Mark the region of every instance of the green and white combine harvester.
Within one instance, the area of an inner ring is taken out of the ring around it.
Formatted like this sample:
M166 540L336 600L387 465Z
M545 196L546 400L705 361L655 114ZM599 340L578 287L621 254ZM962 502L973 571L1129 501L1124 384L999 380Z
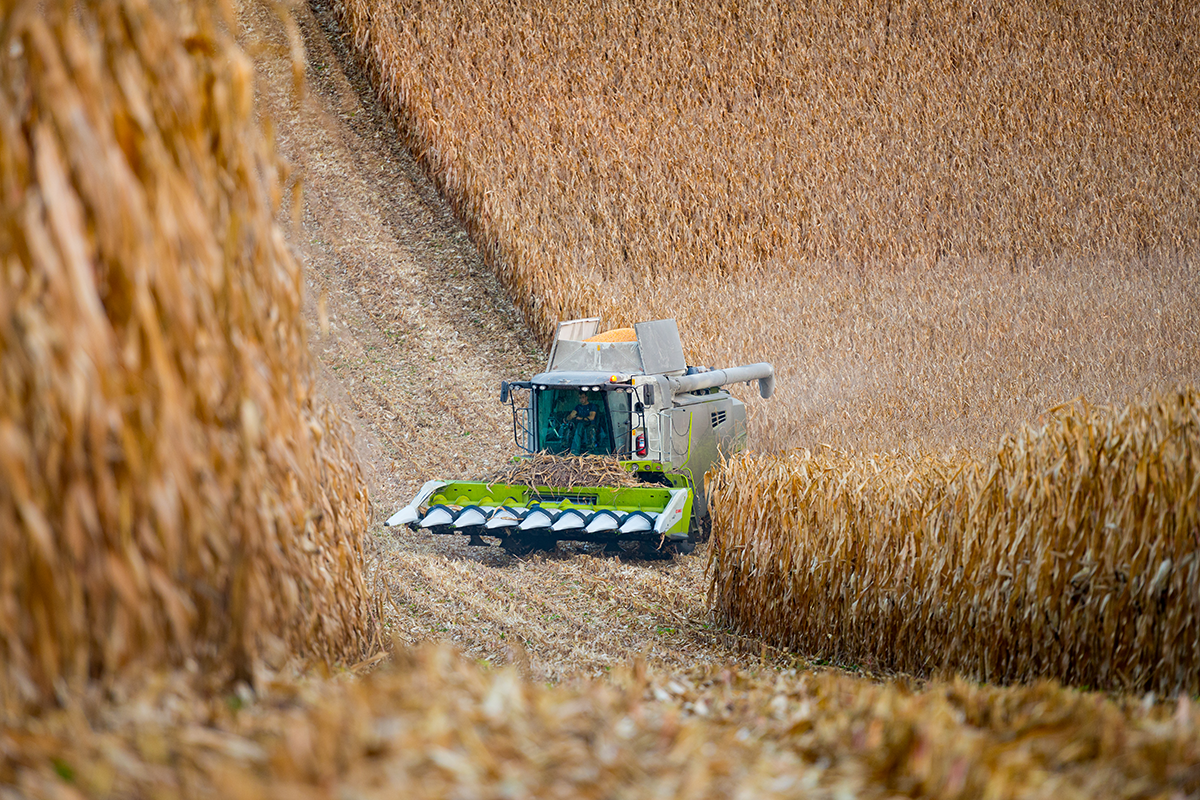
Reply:
M389 526L405 525L437 534L465 534L473 545L492 545L485 537L495 538L506 551L520 555L567 541L603 543L606 551L650 557L687 553L708 536L709 522L703 475L716 460L743 450L746 439L746 406L723 389L730 384L755 381L763 399L774 393L774 371L767 362L719 370L687 366L675 320L659 320L601 334L599 317L559 323L546 370L527 381L501 383L500 400L512 407L514 439L527 454L582 455L610 457L645 486L532 486L476 481L428 481L409 504L386 521Z

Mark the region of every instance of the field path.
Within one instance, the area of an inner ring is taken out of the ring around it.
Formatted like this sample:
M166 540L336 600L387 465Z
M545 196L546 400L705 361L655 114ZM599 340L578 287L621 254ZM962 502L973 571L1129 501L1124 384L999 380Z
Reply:
M290 236L306 270L307 315L319 386L352 424L374 507L373 552L379 559L378 577L397 640L408 644L433 638L453 642L472 657L494 663L518 660L540 678L602 673L637 656L672 670L700 664L740 664L761 658L762 646L711 631L705 614L704 553L667 564L632 563L568 552L517 560L497 549L468 548L461 540L384 529L382 521L410 498L423 480L436 477L476 477L504 463L512 455L511 419L497 398L500 380L531 375L543 362L543 354L445 202L400 140L384 108L378 102L327 2L296 7L299 36L308 55L307 93L297 99L285 26L263 8L245 9L246 37L259 71L259 103L277 122L278 144L302 183L303 211Z

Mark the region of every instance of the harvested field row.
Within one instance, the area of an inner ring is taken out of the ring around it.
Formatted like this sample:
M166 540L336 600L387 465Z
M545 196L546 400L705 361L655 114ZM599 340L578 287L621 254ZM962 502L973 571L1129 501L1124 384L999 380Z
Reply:
M545 340L560 318L600 314L612 325L675 316L691 360L715 366L771 360L778 370L779 399L764 404L750 397L752 442L769 448L823 444L879 450L900 446L990 448L1002 435L1072 396L1121 404L1200 377L1200 173L1200 3L1140 6L1080 0L1061 5L854 4L678 3L661 6L604 0L555 9L536 4L341 1L344 22L406 138L434 175L534 328Z
M265 647L327 661L358 660L377 645L377 611L363 577L363 534L371 514L359 467L336 412L313 396L301 306L301 273L277 225L285 168L253 113L253 66L226 33L233 24L207 2L180 9L140 0L30 2L7 3L0 19L0 417L0 720L49 700L68 686L195 658L215 683L251 675Z
M515 669L483 670L444 648L428 647L400 657L395 664L351 680L268 684L258 697L198 699L181 674L122 691L116 706L86 701L0 733L0 781L28 797L60 797L67 785L88 795L269 798L388 797L401 790L407 797L733 797L1102 798L1190 796L1200 790L1200 708L1184 697L1167 708L1117 701L1047 685L1002 689L955 682L915 690L901 683L873 684L835 673L700 668L671 676L647 671L638 663L605 681L550 687L523 678Z
M402 533L380 547L380 567L389 577L389 620L397 643L415 647L428 640L447 641L468 656L494 665L517 661L531 677L557 681L579 676L598 677L627 665L636 656L659 670L682 671L699 665L744 667L759 662L764 647L758 639L741 640L712 625L705 601L704 559L690 558L650 564L606 556L572 554L570 544L551 554L516 559L497 548L471 548L465 538Z
M1072 405L1053 414L1043 426L1008 438L992 459L984 463L898 456L859 456L833 451L735 457L716 473L710 501L713 523L711 598L720 621L804 654L922 674L958 672L983 680L1005 682L1052 678L1077 685L1172 694L1200 692L1200 393L1191 389L1121 410Z

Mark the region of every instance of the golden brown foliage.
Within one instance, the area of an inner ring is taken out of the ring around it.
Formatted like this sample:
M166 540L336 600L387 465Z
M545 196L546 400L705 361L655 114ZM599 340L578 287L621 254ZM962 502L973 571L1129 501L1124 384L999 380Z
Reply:
M735 458L715 474L710 501L713 523L711 596L719 616L732 625L803 653L918 673L961 672L988 681L1023 681L1046 677L1085 686L1165 693L1200 692L1200 393L1191 389L1118 411L1073 405L1053 413L1044 425L1006 439L994 457L983 463L889 456L857 456L835 451Z
M362 536L370 511L359 469L336 414L312 396L301 308L301 274L274 220L280 206L282 164L253 114L253 69L206 2L180 8L138 0L19 2L0 14L0 448L0 696L3 706L47 698L55 687L136 667L198 659L216 679L249 675L264 640L281 640L297 654L320 659L356 659L371 645L374 613L361 573Z
M426 648L357 681L273 685L246 709L219 699L197 699L178 678L153 683L114 706L80 707L47 715L0 735L0 781L31 797L59 797L68 781L87 795L269 798L384 797L642 797L714 798L743 797L1113 798L1139 796L1187 796L1200 790L1200 710L1185 697L1169 708L1149 708L1044 684L1018 688L975 687L960 681L913 690L897 683L873 684L837 673L707 670L672 676L645 674L638 665L609 681L550 687L522 678L514 669L482 670L444 649Z
M534 3L451 5L439 2L410 3L397 15L376 4L349 0L343 4L362 48L371 54L384 93L400 110L450 194L502 253L515 284L554 309L562 304L553 282L574 271L598 277L626 271L642 275L734 270L778 258L898 264L917 257L996 255L1020 260L1148 251L1194 251L1200 226L1200 197L1195 190L1200 78L1194 68L1200 8L1080 2L1059 7L898 3L892 5L679 3L663 6L608 0L557 9ZM557 321L538 309L540 325Z

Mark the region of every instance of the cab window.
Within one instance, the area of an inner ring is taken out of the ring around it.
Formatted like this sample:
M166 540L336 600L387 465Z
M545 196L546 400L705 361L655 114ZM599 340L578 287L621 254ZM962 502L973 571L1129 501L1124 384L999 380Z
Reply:
M539 450L562 455L609 455L618 451L614 447L614 432L611 401L615 396L608 392L594 391L584 392L570 388L547 388L538 390L535 405ZM628 397L616 394L617 398L625 400L625 416L628 417Z

